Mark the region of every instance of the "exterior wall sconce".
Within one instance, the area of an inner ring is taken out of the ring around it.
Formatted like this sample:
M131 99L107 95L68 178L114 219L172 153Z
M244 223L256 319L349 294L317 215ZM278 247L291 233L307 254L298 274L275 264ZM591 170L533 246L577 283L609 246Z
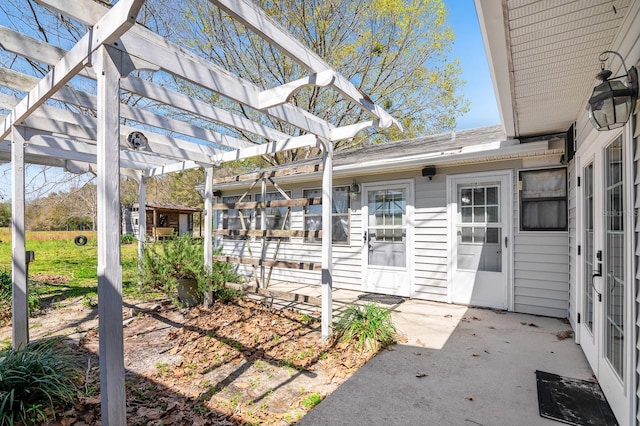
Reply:
M600 54L599 59L601 63L601 70L596 77L603 82L594 88L592 95L588 102L589 116L591 122L595 129L601 131L614 129L625 125L629 119L635 105L638 95L638 74L636 68L632 66L628 71L627 69L624 60L618 52L612 51L605 51ZM609 54L613 54L618 56L621 60L626 74L619 76L611 77L612 71L605 69L605 61L609 59ZM626 77L628 86L617 80Z
M436 167L434 166L427 166L423 168L421 172L423 177L428 177L430 181L436 174Z
M350 199L353 200L357 198L361 191L361 185L357 183L355 179L354 179L348 190Z

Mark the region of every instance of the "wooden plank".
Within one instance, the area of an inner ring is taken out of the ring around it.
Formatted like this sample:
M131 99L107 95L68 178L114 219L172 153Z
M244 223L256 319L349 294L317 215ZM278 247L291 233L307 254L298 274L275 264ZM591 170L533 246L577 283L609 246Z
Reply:
M279 260L259 259L234 256L213 256L214 260L226 262L230 263L272 267L289 269L308 270L318 271L322 270L321 264L316 263L302 262Z
M225 203L219 203L214 205L212 209L216 210L247 209L259 209L281 207L296 207L314 205L322 205L322 197L313 197L311 198L304 198L284 200L257 201L251 202Z
M262 144L222 153L212 156L212 161L222 163L254 157L262 155L275 154L287 150L311 147L318 147L318 142L316 136L311 134L307 134L302 136L292 137L282 140Z
M245 174L213 179L213 185L228 183L253 181L263 179L288 176L300 174L307 174L322 171L322 165L318 163L315 164L310 164L302 166L293 167L289 167L281 169L266 171Z
M214 235L221 236L248 237L282 238L298 237L309 238L322 238L322 231L287 230L235 230L217 229L213 231Z
M244 285L233 283L226 283L227 286L241 291L246 294L251 294L251 293L269 297L273 297L289 301L306 303L318 306L321 306L321 299L317 297L295 293L284 291L261 288L256 286Z

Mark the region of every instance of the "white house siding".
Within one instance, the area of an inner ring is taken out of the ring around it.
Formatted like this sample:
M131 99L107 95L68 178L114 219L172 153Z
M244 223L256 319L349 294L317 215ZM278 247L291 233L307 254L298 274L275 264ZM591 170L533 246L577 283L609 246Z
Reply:
M421 176L416 179L416 201L414 214L415 234L415 264L414 269L415 279L412 297L422 299L446 302L448 297L447 285L448 281L447 270L448 265L447 256L447 212L446 175L438 174L430 180Z
M569 285L568 266L568 233L537 233L525 232L516 234L514 244L514 311L519 312L558 317L567 317Z
M489 162L465 166L447 167L438 167L436 175L431 180L421 176L420 170L355 178L360 183L382 183L394 180L411 179L415 182L414 236L414 280L411 292L413 298L444 302L448 301L448 248L446 175L496 170L513 170L517 179L517 171L524 168L522 160L503 162ZM569 293L569 279L568 266L569 260L568 243L569 237L567 232L552 233L518 232L518 185L515 179L513 184L514 216L514 256L513 261L514 311L566 318ZM350 245L333 245L334 260L333 279L334 288L361 289L362 269L362 222L361 211L362 195L358 195L351 203L350 224ZM302 238L294 238L281 242L277 259L311 262L321 262L321 244L303 243ZM313 285L320 285L320 272L279 268L273 268L270 280L281 280ZM245 240L223 239L222 243L227 254L249 257ZM291 191L292 198L301 198L304 189L319 187L318 183L282 185L284 191ZM303 208L292 208L292 229L303 230ZM524 169L558 166L558 159L554 158L526 163L530 166ZM251 242L254 257L260 257L260 242ZM274 254L276 241L268 241L268 258ZM239 270L248 275L253 275L253 267L244 265ZM348 185L351 181L335 180L334 186Z

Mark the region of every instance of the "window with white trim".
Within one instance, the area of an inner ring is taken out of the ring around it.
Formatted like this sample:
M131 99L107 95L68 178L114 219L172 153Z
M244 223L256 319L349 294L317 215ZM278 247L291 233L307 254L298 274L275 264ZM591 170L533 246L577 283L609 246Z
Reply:
M334 187L332 197L332 240L334 244L349 244L349 210L350 206L349 189L346 185L342 187ZM318 205L309 205L304 207L304 231L315 231L322 230L322 204ZM322 189L309 189L303 191L304 198L318 198L322 197ZM320 242L322 238L312 237L306 237L304 242Z
M556 168L554 169L530 170L520 171L519 177L520 207L520 230L527 231L566 231L568 222L567 211L567 168Z
M235 231L246 230L250 229L252 209L238 209L234 208L232 209L222 210L222 227L224 230ZM222 199L223 204L234 205L240 201L241 197L242 196L237 195L233 196L223 196ZM224 238L231 239L239 238L241 237L230 232L230 235L225 235ZM248 195L241 199L243 202L247 202L251 201L251 196Z
M290 230L291 214L291 207L269 207L264 210L266 221L266 230ZM266 193L266 201L285 200L285 197L279 192ZM256 209L256 229L261 229L262 221L262 215L263 209ZM254 199L258 202L262 201L262 194L256 194ZM291 198L291 192L286 190L287 197Z

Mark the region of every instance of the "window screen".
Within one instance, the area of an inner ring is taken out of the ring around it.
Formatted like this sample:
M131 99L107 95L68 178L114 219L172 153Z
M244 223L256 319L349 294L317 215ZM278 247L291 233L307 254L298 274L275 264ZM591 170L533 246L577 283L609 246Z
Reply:
M567 231L567 192L566 171L565 167L556 169L520 171L520 229L535 231Z

